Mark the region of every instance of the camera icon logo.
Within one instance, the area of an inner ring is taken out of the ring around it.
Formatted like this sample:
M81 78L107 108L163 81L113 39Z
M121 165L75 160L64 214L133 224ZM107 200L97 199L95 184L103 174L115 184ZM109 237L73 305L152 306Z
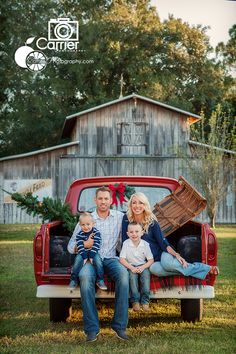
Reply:
M48 21L48 40L51 41L78 41L79 39L79 25L78 21L73 21L68 18L60 18L56 19L50 19L50 21Z

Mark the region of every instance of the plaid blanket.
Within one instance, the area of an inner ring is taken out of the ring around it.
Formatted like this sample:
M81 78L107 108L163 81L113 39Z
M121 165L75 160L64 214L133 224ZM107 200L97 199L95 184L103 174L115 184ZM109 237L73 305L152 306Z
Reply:
M190 277L185 277L181 275L177 275L165 277L158 277L154 275L151 275L151 279L150 288L151 291L156 292L161 288L169 288L169 289L176 286L179 286L183 288L187 288L189 286L197 286L206 285L207 283L207 279L202 280L188 276ZM105 276L105 282L108 288L108 291L113 292L115 291L115 284L106 274Z
M189 286L197 286L206 285L206 279L202 280L196 278L190 277L192 276L186 277L181 275L177 275L166 277L159 277L152 275L151 276L151 282L150 287L153 292L158 291L158 289L163 288L169 288L169 289L176 286L180 287L185 288Z

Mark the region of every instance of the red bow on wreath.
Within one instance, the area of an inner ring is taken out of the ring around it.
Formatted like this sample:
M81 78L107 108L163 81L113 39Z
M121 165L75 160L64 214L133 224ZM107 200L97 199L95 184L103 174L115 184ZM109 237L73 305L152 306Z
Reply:
M123 183L118 183L120 184L110 185L108 186L109 188L112 192L112 204L118 205L118 203L117 196L119 199L120 204L122 204L124 202L126 202L126 200L124 196L124 194L126 187Z

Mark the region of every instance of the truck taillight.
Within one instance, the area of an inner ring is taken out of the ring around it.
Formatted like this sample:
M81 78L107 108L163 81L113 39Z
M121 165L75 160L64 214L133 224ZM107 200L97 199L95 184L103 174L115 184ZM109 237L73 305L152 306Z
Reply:
M35 255L37 260L41 260L42 258L42 247L43 249L42 237L43 236L39 235L36 237L35 244Z
M208 261L212 261L215 260L217 253L217 244L216 240L215 235L210 233L208 236Z

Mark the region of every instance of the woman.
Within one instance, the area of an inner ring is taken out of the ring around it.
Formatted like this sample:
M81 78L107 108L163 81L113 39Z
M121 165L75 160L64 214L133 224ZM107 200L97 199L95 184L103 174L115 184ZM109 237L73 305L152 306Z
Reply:
M154 262L149 269L151 273L158 276L169 276L179 274L186 276L190 276L201 279L204 279L208 273L218 275L220 270L215 266L210 266L206 264L198 262L192 263L187 263L184 258L171 247L167 240L163 235L159 225L155 216L152 212L148 199L143 193L139 192L133 194L129 200L127 214L124 215L122 223L122 240L123 242L128 238L127 233L127 227L130 222L137 222L142 224L144 231L143 239L149 243L154 258Z

